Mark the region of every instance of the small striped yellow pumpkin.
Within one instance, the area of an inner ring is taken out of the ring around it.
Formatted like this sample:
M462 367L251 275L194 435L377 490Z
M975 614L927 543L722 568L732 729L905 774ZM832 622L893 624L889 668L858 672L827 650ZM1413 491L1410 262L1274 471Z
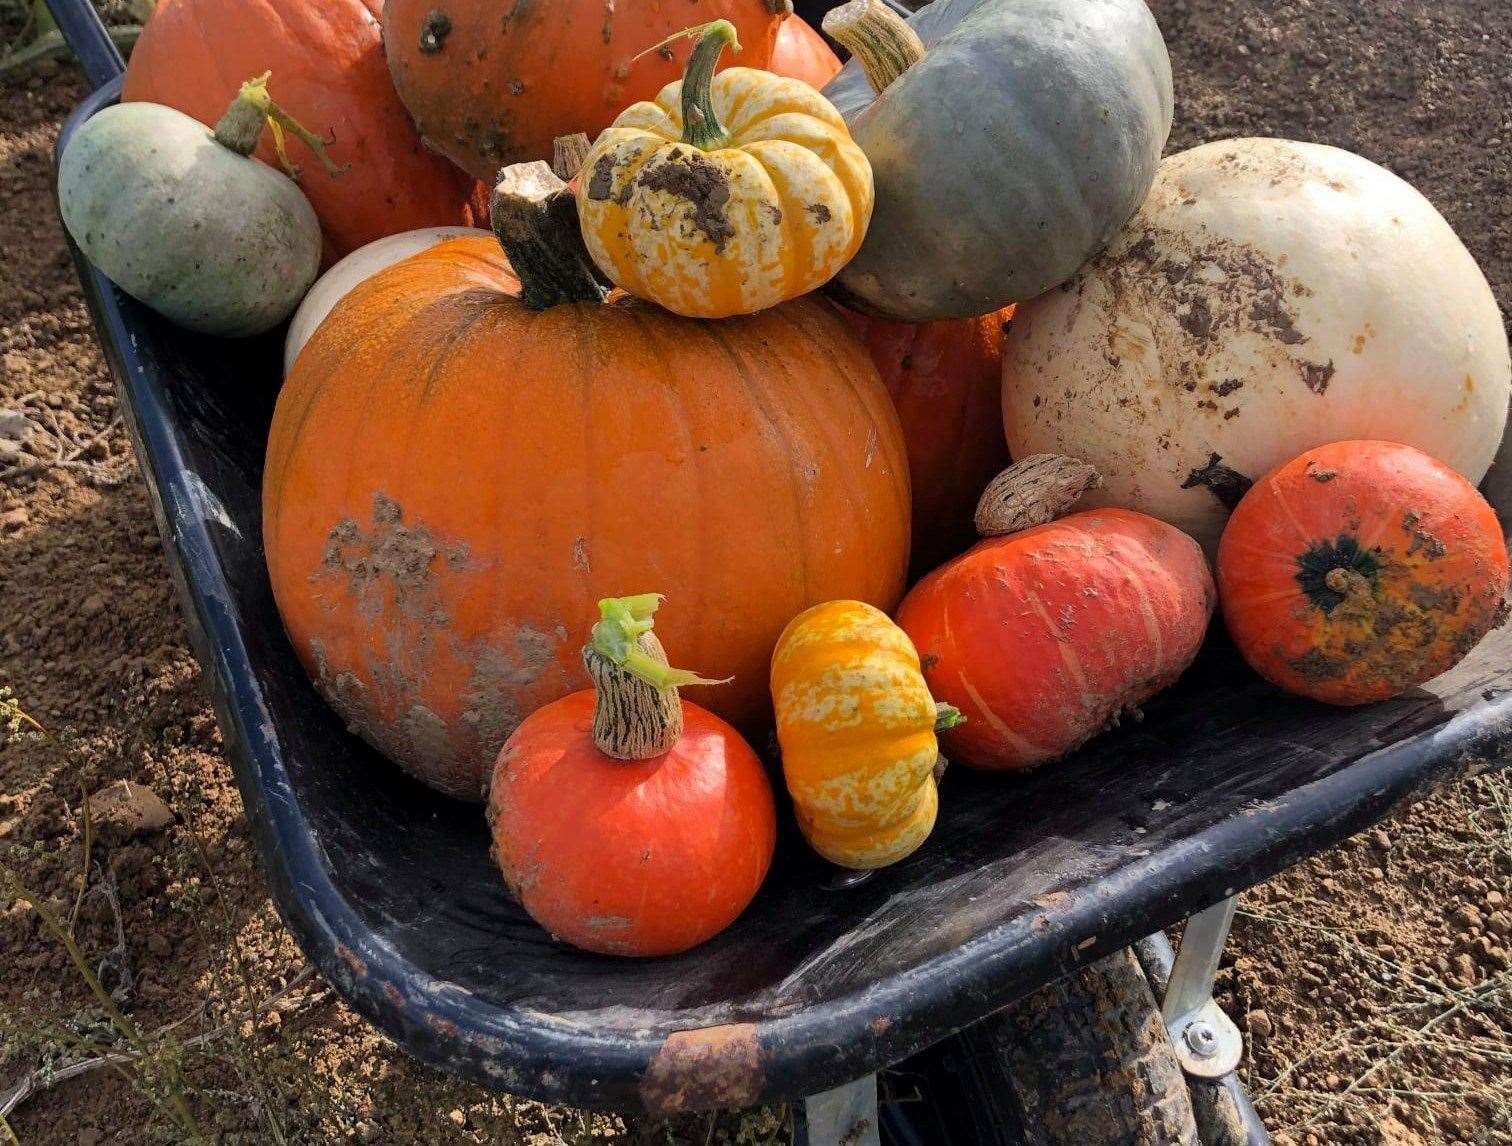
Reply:
M953 708L936 705L922 676L919 658L908 636L880 610L856 600L827 602L804 611L787 625L774 652L771 680L784 773L802 832L816 851L835 864L856 869L873 869L897 862L918 849L933 828L938 810L935 770L939 757L936 728L950 727L961 718Z
M702 26L683 81L666 86L655 101L632 104L600 135L586 159L576 192L584 241L601 271L622 289L683 315L708 319L755 312L817 289L835 275L860 249L874 204L871 167L834 106L806 83L755 69L734 67L712 75L723 46L734 43L735 29L727 20Z

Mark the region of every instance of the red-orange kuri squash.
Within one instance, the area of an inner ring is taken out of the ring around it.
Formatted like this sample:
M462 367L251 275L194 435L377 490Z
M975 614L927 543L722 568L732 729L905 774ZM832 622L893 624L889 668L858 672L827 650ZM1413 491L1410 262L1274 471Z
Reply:
M890 609L901 593L908 551L908 466L895 414L865 350L828 305L811 298L719 324L693 321L603 290L594 282L570 201L543 163L509 171L493 212L523 288L493 240L459 238L376 274L346 296L309 341L279 395L264 478L264 540L276 600L296 648L325 695L357 731L411 771L446 791L476 799L500 746L524 715L583 686L582 666L563 623L626 584L664 586L685 604L665 628L669 643L716 676L736 678L709 700L720 716L752 726L768 713L767 663L786 621L812 603L850 597Z
M382 0L160 0L133 51L124 84L123 100L163 103L207 124L214 124L247 78L271 70L281 106L311 131L327 140L330 156L342 171L334 174L315 162L303 163L299 182L320 220L328 245L327 262L386 235L425 227L459 224L468 189L467 179L443 159L427 151L394 92L384 62L378 14ZM266 163L277 165L272 138L264 138L255 154Z
M1466 478L1414 447L1379 441L1345 441L1310 450L1261 479L1241 500L1223 532L1218 555L1218 577L1226 625L1243 655L1264 677L1290 691L1333 704L1358 704L1392 697L1453 667L1504 615L1509 572L1505 541L1494 511Z
M745 909L766 875L775 847L775 811L771 787L759 757L729 724L678 696L678 685L710 682L669 667L660 643L650 629L657 595L601 601L601 616L582 655L595 687L560 699L530 715L506 742L493 772L488 808L496 859L513 894L537 922L561 940L604 955L653 956L679 953L718 934Z
M1065 755L1174 681L1196 657L1214 606L1214 585L1199 545L1177 529L1146 515L1119 509L1085 511L1048 521L1080 496L1092 471L1043 454L1023 460L989 488L988 496L1003 498L1006 486L1018 485L1006 500L1012 527L1023 523L1026 508L1049 499L1050 506L1027 520L1045 522L1010 534L990 537L919 582L901 605L897 621L915 643L932 696L959 709L967 721L942 735L946 757L984 769L1028 768ZM984 500L982 519L988 525L1005 502Z
M648 51L684 28L724 18L735 24L743 51L735 64L760 68L768 65L781 21L791 10L790 0L679 0L678 4L588 0L388 0L383 14L385 46L394 84L428 144L477 177L490 183L502 164L551 157L553 138L581 131L595 138L627 105L654 98L665 85L680 78L688 49L676 44Z
M917 575L968 549L975 538L973 512L984 485L1010 462L1000 416L1002 337L1013 312L1012 306L999 313L975 318L920 324L902 323L843 311L868 348L898 412L908 450L913 496L913 570Z

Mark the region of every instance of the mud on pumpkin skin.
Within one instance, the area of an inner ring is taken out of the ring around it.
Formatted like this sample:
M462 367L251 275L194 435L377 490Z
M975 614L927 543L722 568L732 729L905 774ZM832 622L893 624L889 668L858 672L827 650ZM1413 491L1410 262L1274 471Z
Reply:
M1345 706L1390 698L1453 668L1506 615L1507 548L1493 510L1464 478L1420 451L1391 442L1340 442L1305 453L1259 481L1234 511L1219 547L1218 578L1225 619L1239 649L1260 674L1291 692Z
M857 252L872 214L873 190L870 165L833 106L806 83L739 66L713 76L714 67L726 45L738 48L731 23L717 21L692 31L699 36L683 81L666 86L655 101L629 106L597 140L584 165L592 175L577 188L585 243L602 273L630 293L688 317L719 318L762 310L821 287Z

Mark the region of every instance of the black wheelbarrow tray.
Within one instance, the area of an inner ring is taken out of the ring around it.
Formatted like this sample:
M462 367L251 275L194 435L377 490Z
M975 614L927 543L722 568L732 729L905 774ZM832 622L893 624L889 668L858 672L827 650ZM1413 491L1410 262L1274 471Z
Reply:
M1061 976L1212 905L1351 835L1497 750L1512 720L1512 630L1497 631L1454 671L1390 703L1339 710L1288 697L1256 678L1218 631L1182 682L1151 704L1143 721L1106 734L1067 760L1027 775L985 776L954 768L944 780L939 823L928 844L906 862L847 887L790 833L758 898L727 932L682 957L637 961L590 956L554 941L509 899L491 859L481 810L434 795L350 736L309 685L275 612L260 540L260 485L265 437L280 376L280 337L232 343L186 335L119 292L75 251L80 279L112 369L275 905L306 954L355 1009L418 1058L501 1091L591 1108L669 1112L813 1096L897 1063ZM63 136L118 95L105 52L80 51L100 89L77 110ZM54 0L75 47L91 35L78 3Z

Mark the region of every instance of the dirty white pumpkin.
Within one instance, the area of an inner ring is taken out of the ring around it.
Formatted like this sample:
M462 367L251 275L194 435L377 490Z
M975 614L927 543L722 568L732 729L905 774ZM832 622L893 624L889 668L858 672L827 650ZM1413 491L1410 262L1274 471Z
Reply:
M1019 308L1005 346L1003 406L1006 435L1014 457L1046 452L1081 458L1099 469L1105 481L1086 501L1137 508L1189 531L1211 551L1233 502L1250 481L1311 447L1342 439L1384 439L1416 445L1476 482L1486 473L1503 434L1512 368L1500 313L1482 272L1447 223L1423 196L1391 172L1344 150L1277 139L1240 139L1204 145L1164 160L1147 203L1101 257L1069 283Z
M289 373L300 351L335 306L355 287L379 271L448 239L463 236L490 236L491 232L460 226L448 226L417 229L380 238L350 253L319 278L301 303L292 320L285 339L284 374Z

